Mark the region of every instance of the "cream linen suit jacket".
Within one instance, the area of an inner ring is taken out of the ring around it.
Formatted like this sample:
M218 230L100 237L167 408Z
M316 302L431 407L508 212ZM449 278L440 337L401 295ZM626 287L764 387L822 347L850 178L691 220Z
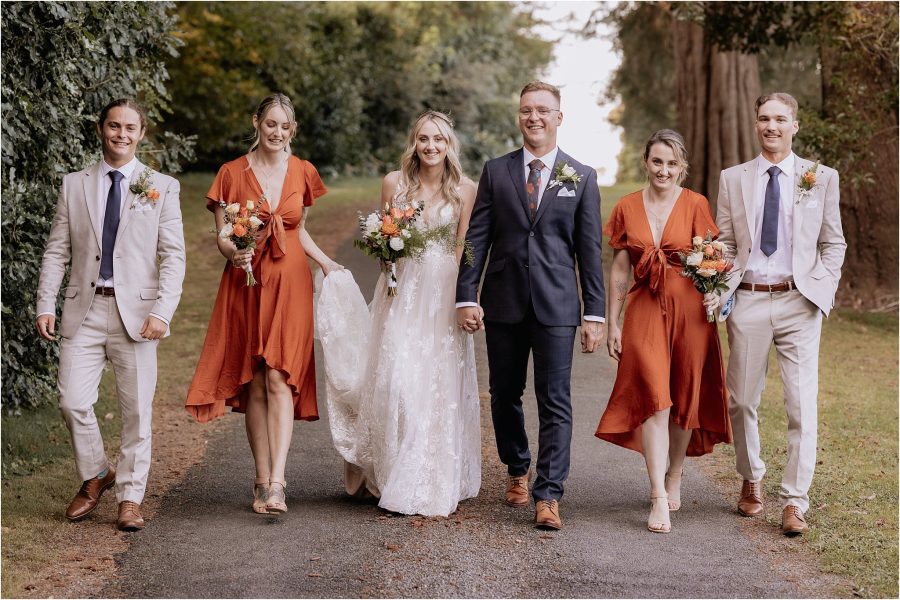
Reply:
M814 166L813 162L796 156L794 167L793 201L792 264L793 277L798 291L821 310L826 318L833 307L847 245L842 230L839 206L839 175L834 169L821 165L816 169L816 184L809 193L801 194L800 177ZM734 257L733 275L728 279L728 290L722 294L723 307L730 298L741 281L753 247L757 210L755 205L757 178L757 158L721 172L718 196L716 224L720 231L719 240L723 242Z
M179 198L180 186L176 179L153 171L147 184L161 194L156 202L140 202L129 188L123 198L123 211L117 233L113 263L117 305L127 333L134 341L143 342L139 331L150 312L170 322L181 297L185 266L185 248ZM59 329L61 337L72 338L82 324L94 299L96 282L99 276L103 225L97 204L101 183L100 162L86 169L64 176L55 216L43 258L37 296L37 314L56 314L56 299L68 264L71 268ZM135 182L147 167L138 161L129 183Z

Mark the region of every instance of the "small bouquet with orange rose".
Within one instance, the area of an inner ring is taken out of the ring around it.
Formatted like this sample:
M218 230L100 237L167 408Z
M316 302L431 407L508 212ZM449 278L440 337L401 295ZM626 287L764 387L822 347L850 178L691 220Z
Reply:
M733 264L730 258L726 254L726 248L724 243L712 240L711 232L707 231L705 238L698 236L693 237L691 249L678 253L683 267L681 275L691 278L697 290L704 294L711 293L720 294L727 289L726 281L730 277ZM707 309L707 322L714 322L715 318L712 310Z
M406 208L392 207L386 203L384 210L374 211L367 216L359 215L359 227L364 237L360 240L354 240L354 245L369 255L380 259L383 271L388 275L387 295L392 297L397 295L396 261L402 258L418 258L424 250L427 240L422 231L412 225L422 210L422 205L414 201Z
M242 205L238 203L226 203L220 200L219 204L224 210L225 225L219 233L220 238L229 240L240 250L256 247L256 235L263 223L258 217L258 210L257 203L252 200L248 200ZM246 275L246 286L253 286L257 283L252 271L252 265L248 264L244 268Z

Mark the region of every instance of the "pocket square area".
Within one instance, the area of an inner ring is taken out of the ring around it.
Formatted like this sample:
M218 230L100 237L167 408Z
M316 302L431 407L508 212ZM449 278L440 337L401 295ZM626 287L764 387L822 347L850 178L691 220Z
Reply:
M575 190L572 190L564 188L558 192L558 197L574 197L577 195L576 194Z

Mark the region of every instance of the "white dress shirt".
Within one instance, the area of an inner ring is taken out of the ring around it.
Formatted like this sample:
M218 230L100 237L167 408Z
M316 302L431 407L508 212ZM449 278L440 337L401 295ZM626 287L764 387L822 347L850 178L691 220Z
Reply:
M793 211L795 154L790 153L785 159L776 165L770 162L761 155L757 157L756 188L754 197L755 217L753 243L750 256L744 272L743 282L758 284L775 284L792 280L792 233ZM780 199L777 238L777 250L767 257L760 248L766 188L770 179L767 170L773 166L778 166L781 171L778 177Z

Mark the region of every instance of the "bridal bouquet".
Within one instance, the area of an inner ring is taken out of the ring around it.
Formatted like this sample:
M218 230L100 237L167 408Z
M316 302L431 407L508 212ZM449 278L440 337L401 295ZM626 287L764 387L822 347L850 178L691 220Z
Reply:
M263 223L258 217L257 203L249 199L243 206L239 203L226 203L220 200L219 205L225 210L225 225L219 233L220 238L229 240L240 250L256 247L256 234ZM252 271L252 265L248 264L244 268L246 275L246 286L253 286L257 284Z
M695 236L692 240L692 248L678 253L683 267L681 275L691 278L697 290L704 294L709 293L720 294L727 289L726 281L730 277L733 263L726 255L726 247L722 242L714 241L709 230L705 237ZM712 310L707 309L707 322L715 322Z
M401 258L418 258L424 250L427 241L425 235L412 224L422 211L422 205L415 201L408 207L403 209L386 204L384 210L374 211L364 218L360 212L359 225L364 239L354 241L354 245L369 255L381 260L382 268L388 275L388 296L397 296L397 282L395 262Z

